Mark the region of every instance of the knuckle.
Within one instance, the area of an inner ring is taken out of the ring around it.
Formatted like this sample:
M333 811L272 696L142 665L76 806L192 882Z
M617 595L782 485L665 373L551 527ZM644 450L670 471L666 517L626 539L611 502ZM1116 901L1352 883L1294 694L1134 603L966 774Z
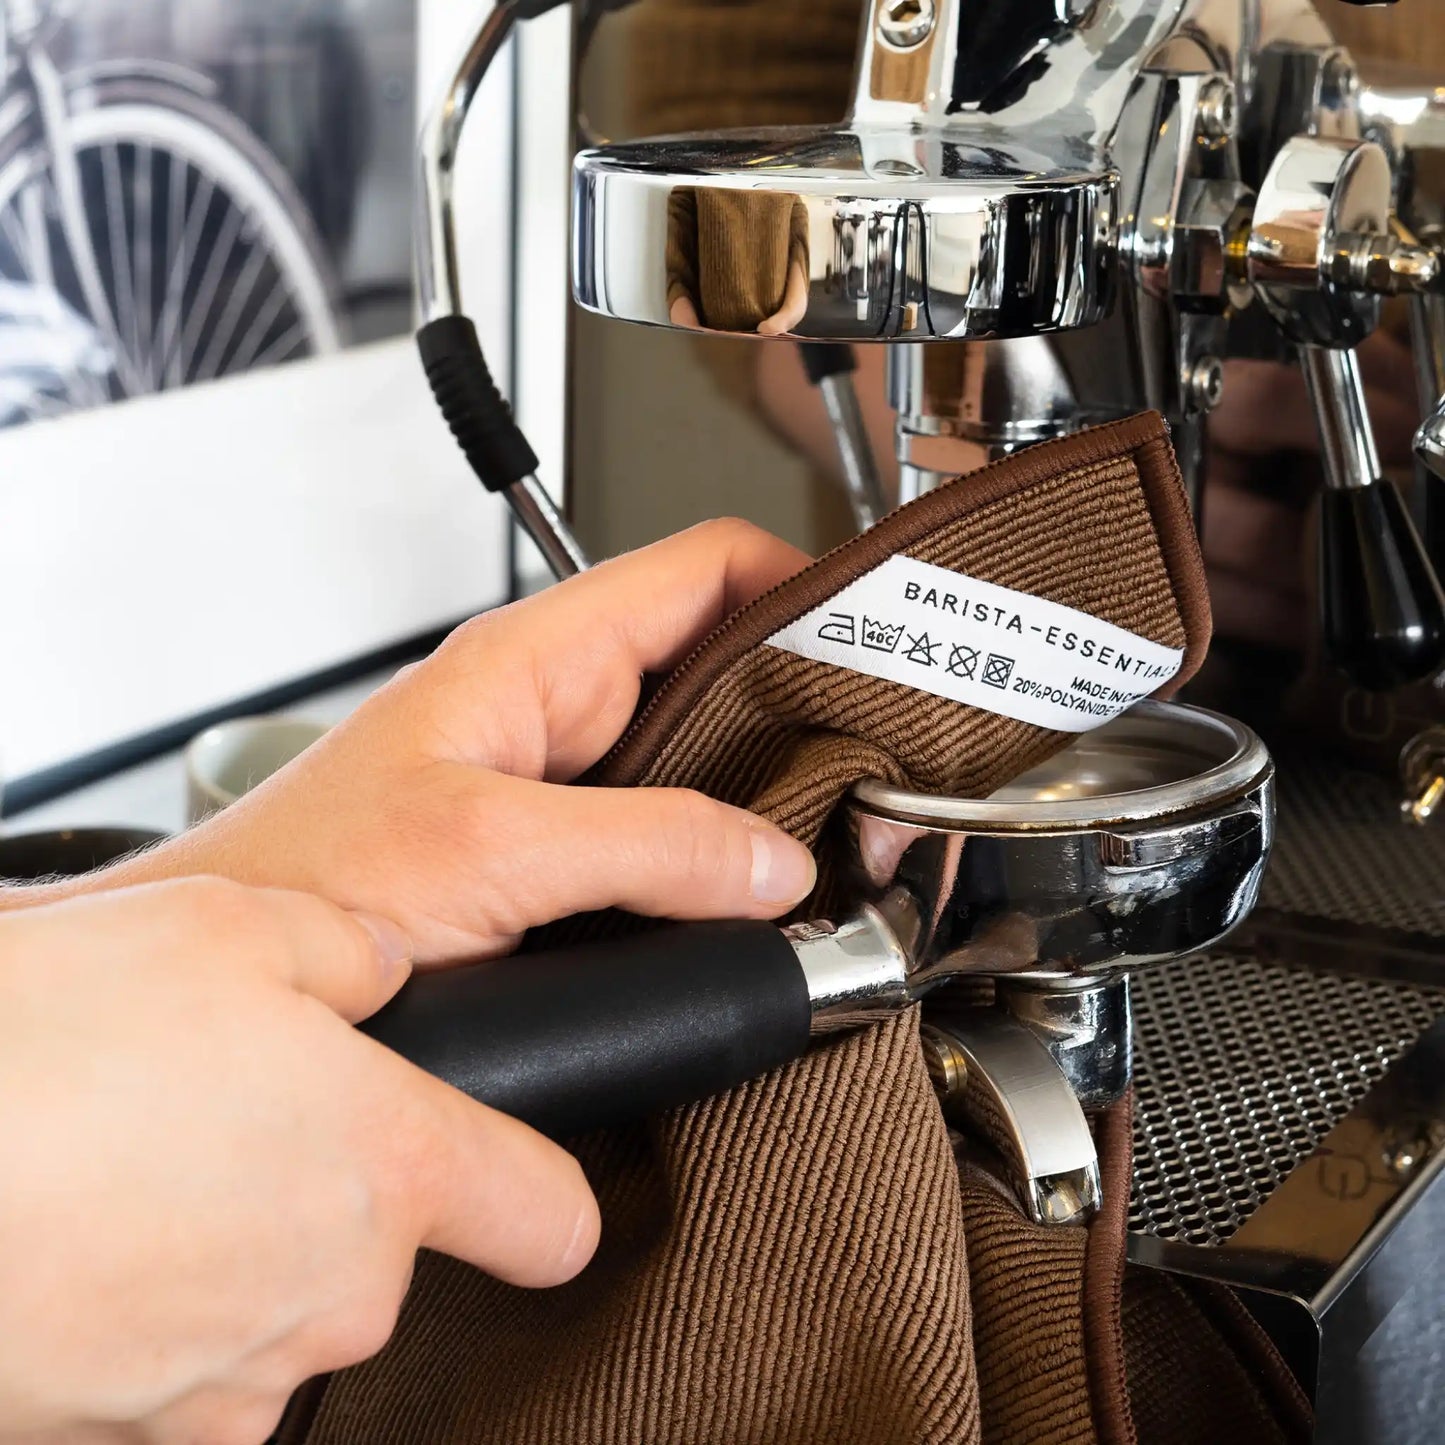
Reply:
M718 804L699 793L680 790L670 796L671 816L663 833L668 859L678 872L698 881L729 883L736 879L742 866L743 840L726 813Z
M473 665L477 656L489 650L498 639L499 629L503 627L515 604L471 617L457 626L432 656L418 665L423 676L431 676L451 667L468 669Z
M255 924L255 891L231 880L219 877L199 876L161 885L165 892L165 901L174 921L184 928L211 931L227 930L222 936L249 935Z
M267 1399L236 1406L218 1423L214 1433L207 1432L207 1445L265 1445L280 1423L286 1403Z
M237 1397L219 1389L206 1389L181 1401L178 1405L147 1422L141 1438L149 1445L265 1445L280 1423L286 1404L285 1397Z
M743 548L771 539L771 534L753 522L736 515L708 520L698 525L697 532L722 549Z
M314 1364L316 1373L351 1366L372 1358L384 1349L394 1334L406 1292L404 1279L400 1284L392 1282L375 1288L327 1326L318 1345L318 1357Z

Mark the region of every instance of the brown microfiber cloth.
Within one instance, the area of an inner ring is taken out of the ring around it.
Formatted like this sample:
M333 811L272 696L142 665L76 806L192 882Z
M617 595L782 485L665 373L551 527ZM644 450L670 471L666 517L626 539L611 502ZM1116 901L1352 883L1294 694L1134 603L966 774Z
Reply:
M1127 1106L1097 1123L1107 1205L1090 1229L1033 1227L998 1180L970 1161L961 1172L919 1053L914 1013L887 1025L846 1038L732 1094L578 1145L602 1206L604 1237L595 1263L574 1283L542 1294L517 1291L452 1260L425 1256L395 1340L376 1361L335 1377L321 1393L310 1430L293 1421L288 1438L324 1445L584 1445L914 1445L919 1442L1133 1441L1119 1310L1131 1139ZM819 848L824 887L830 871L829 817L849 785L866 774L958 794L985 795L1064 743L1063 735L769 647L765 640L898 552L1085 611L1185 653L1182 682L1201 662L1210 622L1199 550L1162 421L1150 415L1035 448L916 501L733 617L670 678L589 783L688 786L757 810Z

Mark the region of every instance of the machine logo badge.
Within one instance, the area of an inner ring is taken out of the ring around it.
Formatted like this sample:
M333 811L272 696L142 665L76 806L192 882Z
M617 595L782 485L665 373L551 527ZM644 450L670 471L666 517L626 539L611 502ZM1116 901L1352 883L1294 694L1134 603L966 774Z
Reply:
M882 622L864 615L862 621L862 644L863 648L891 654L895 652L902 637L904 628L902 624L893 625Z
M1015 663L1013 658L996 654L990 654L985 663L982 681L985 685L1002 690L1007 689Z
M952 646L946 670L950 675L971 681L975 679L979 655L978 649L956 644Z
M823 640L849 645L856 645L856 620L851 614L835 612L828 615L828 620L818 629L818 637Z

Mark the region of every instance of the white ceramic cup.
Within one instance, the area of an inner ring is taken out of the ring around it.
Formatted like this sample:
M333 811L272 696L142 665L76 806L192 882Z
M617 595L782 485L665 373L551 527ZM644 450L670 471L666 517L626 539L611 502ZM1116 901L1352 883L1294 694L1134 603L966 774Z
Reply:
M302 719L278 716L237 719L219 724L196 737L186 750L188 820L193 824L222 809L256 787L292 761L327 733L325 727Z

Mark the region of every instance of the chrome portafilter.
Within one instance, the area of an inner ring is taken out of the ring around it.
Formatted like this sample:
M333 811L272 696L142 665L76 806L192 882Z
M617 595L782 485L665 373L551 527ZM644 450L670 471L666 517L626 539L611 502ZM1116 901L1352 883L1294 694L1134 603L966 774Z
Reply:
M1117 1099L1130 1084L1129 974L1206 950L1242 921L1255 903L1273 832L1273 768L1262 742L1244 725L1199 709L1150 702L1087 735L985 801L935 797L865 781L845 804L855 905L837 921L816 920L783 928L764 922L700 923L417 977L364 1028L371 1036L464 1091L559 1138L625 1121L724 1091L799 1057L820 1038L880 1022L924 999L929 1057L946 1106L982 1129L1004 1159L1028 1210L1042 1222L1073 1222L1098 1205L1098 1168L1084 1110ZM981 1009L960 983L992 979L998 1004Z
M867 781L855 788L845 813L855 861L853 885L910 957L909 991L925 998L926 1043L946 1112L986 1136L1000 1154L1025 1205L1038 1222L1072 1222L1097 1206L1099 1185L1094 1143L1084 1112L1121 1099L1131 1083L1133 1057L1129 981L1135 972L1204 952L1244 920L1255 904L1273 836L1273 766L1261 741L1232 719L1194 708L1144 702L984 800L941 798ZM983 1010L960 997L959 981L982 977L994 980L995 1007ZM857 1011L839 1000L840 1016Z

